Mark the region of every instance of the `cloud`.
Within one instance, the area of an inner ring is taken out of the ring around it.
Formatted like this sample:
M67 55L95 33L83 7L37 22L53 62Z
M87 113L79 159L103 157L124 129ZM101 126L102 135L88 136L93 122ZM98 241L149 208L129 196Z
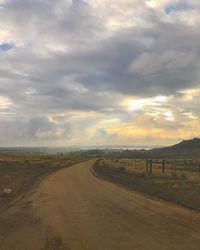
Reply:
M149 75L161 73L164 71L167 71L172 72L173 69L176 68L176 70L181 69L187 69L195 60L195 55L184 53L173 51L166 51L162 54L152 54L144 53L139 56L130 66L130 72L135 73L141 75Z
M0 125L0 130L7 131L11 130L10 143L15 141L16 128L22 127L20 135L22 145L30 142L30 138L34 139L35 143L50 140L52 144L56 142L64 144L68 141L75 143L81 142L92 132L94 137L99 128L108 133L107 137L105 133L101 136L107 138L114 133L107 122L107 116L115 120L114 130L119 131L127 121L132 121L132 117L122 104L127 100L142 100L151 99L157 96L175 96L160 112L160 122L154 123L155 127L162 127L167 131L162 120L172 125L170 114L174 115L176 123L181 125L178 121L182 119L193 121L189 115L183 117L179 111L175 112L178 106L184 104L183 111L198 117L197 98L193 97L188 103L185 93L192 89L198 89L200 85L199 72L200 65L199 32L199 18L200 6L197 0L188 1L188 5L192 7L187 9L187 2L165 0L161 1L149 1L129 0L113 2L106 0L82 1L60 0L56 1L30 0L9 0L0 2L1 7L0 12L0 95L5 101L0 100L0 119L5 125ZM138 127L143 120L142 116L136 116ZM149 117L146 110L143 110L145 117ZM53 117L57 122L51 121L48 117ZM90 141L86 139L87 143L93 142L90 136ZM65 119L65 126L60 120ZM75 119L72 114L78 114ZM193 127L193 134L197 133ZM116 136L120 142L120 135ZM83 130L83 136L79 131ZM185 14L181 13L184 8ZM101 139L96 137L97 142ZM114 138L110 141L116 142Z
M58 142L62 141L62 143L71 137L72 129L69 123L57 124L46 117L33 117L27 120L26 118L21 117L21 119L17 117L17 118L8 119L8 118L3 121L1 121L0 130L1 141L6 145L10 145L11 142L13 146L20 146L21 144L25 144L29 146L33 145L48 146L55 141L54 146Z

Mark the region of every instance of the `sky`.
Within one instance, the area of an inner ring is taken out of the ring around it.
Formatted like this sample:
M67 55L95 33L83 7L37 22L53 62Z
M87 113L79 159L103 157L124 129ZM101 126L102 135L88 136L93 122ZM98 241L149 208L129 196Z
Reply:
M200 136L200 0L194 0L55 0L0 0L0 146L57 146L90 145L169 145L187 139Z

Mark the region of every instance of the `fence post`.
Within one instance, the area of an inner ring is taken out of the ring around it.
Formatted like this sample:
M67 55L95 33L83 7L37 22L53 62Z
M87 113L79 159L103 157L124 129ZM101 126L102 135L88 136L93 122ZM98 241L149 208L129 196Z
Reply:
M153 162L154 161L150 160L150 171L149 171L151 175L152 172Z
M200 176L200 164L198 165L199 173L199 178Z
M149 162L148 158L146 161L146 173L150 172L149 171L149 166L148 168Z
M166 173L165 172L165 160L163 160L162 163L162 174Z

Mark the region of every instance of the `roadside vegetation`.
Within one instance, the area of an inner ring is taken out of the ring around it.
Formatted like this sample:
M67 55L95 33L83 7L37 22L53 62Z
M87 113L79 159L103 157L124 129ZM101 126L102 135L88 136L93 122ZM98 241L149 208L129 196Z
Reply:
M3 153L0 157L0 205L5 203L7 200L11 199L21 193L25 191L38 181L44 176L52 172L72 165L86 159L85 157L77 155L73 156L67 155L51 155L29 154L24 154L12 155L8 154L3 155ZM5 192L10 190L10 193Z
M200 211L200 159L196 158L186 159L164 159L164 172L163 169L163 159L158 159L152 160L152 167L151 171L147 170L147 159L102 159L97 162L94 167L95 172L99 175L110 180L123 185L127 187L165 200L171 202L184 206L188 208Z

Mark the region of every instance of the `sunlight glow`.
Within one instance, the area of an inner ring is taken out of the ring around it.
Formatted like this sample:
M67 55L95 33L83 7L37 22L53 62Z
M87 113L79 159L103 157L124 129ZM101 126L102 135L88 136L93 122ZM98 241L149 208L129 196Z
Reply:
M148 6L152 8L155 8L159 6L165 5L173 1L169 0L149 0L146 2L147 6Z
M9 98L2 96L0 96L0 109L5 109L12 105L12 103Z
M138 110L142 109L146 106L159 106L161 105L167 101L167 97L165 96L155 96L157 97L151 98L141 99L129 100L127 105L129 110Z
M179 93L183 94L185 99L190 100L191 100L196 97L199 97L200 93L200 88L197 88L193 89L189 89L180 91Z
M169 110L163 113L166 118L166 120L170 121L174 121L174 117L172 111Z

